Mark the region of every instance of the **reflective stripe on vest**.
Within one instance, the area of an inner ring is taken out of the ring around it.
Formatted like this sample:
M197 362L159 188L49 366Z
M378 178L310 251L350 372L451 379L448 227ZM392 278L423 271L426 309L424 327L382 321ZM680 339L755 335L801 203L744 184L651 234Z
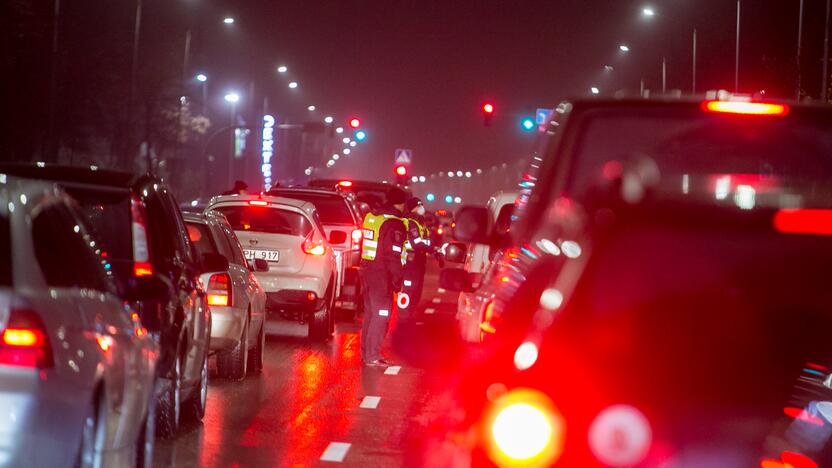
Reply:
M396 219L396 217L391 215L376 215L372 213L368 213L365 217L362 225L363 237L361 251L361 258L370 261L374 261L377 255L378 243L381 228L385 221L389 219Z

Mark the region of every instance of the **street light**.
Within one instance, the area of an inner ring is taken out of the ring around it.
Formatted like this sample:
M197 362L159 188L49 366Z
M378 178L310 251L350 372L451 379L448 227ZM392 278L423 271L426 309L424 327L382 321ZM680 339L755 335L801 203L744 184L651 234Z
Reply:
M283 65L282 65L277 68L277 72L282 74L287 72L288 70L287 66Z
M314 105L310 105L306 108L309 109L307 110L311 112L316 110L316 106Z
M342 151L343 154L345 155L349 155L351 152L350 148L344 148Z
M625 44L621 44L620 46L619 44L619 50L624 53L626 53L630 51L630 47Z
M290 81L292 82L289 82L288 86L290 89L294 89L298 88L299 85L298 82L294 81Z
M228 161L228 184L229 188L233 184L234 178L234 168L235 170L234 162L236 146L236 133L235 129L236 125L236 106L240 99L240 95L236 92L227 92L224 97L225 101L230 104L230 132L231 136L230 141L230 149Z
M642 15L649 18L655 16L655 10L651 7L644 7L642 10Z
M335 130L336 133L339 134L343 133L344 131L343 127L337 127Z
M225 101L232 104L235 104L239 102L240 98L239 94L235 92L229 92L231 93L227 93L224 97Z
M338 154L333 154L332 157L332 159L337 161L338 160L340 159L340 155Z
M344 137L342 140L343 143L345 144L349 144L350 140L350 138L348 137Z
M195 77L196 80L202 83L206 82L208 79L207 75L206 75L203 73L198 73Z
M598 95L600 92L599 88L595 87L591 87L590 90L592 95Z
M327 116L324 118L324 122L327 124L329 124L333 123L334 119L332 116Z
M223 23L227 25L230 25L235 23L235 18L228 16L230 17L226 17L223 19Z
M350 147L354 147L357 146L357 142L355 141L350 141L349 145Z

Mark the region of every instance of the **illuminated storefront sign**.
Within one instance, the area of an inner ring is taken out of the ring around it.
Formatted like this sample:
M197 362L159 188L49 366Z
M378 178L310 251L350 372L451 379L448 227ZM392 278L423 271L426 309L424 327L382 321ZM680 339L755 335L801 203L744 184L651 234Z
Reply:
M272 167L271 160L274 153L274 136L275 120L274 116L267 114L263 116L262 145L262 161L261 170L264 180L264 187L268 190L272 184Z

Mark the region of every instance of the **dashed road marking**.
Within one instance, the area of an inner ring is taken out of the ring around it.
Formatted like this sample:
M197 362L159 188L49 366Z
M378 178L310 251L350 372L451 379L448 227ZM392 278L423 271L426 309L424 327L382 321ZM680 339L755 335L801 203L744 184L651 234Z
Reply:
M351 446L351 443L335 442L331 442L327 447L323 453L320 458L321 461L342 462L344 459Z
M377 396L365 396L362 400L360 404L360 408L376 409L380 403L381 397Z
M424 311L425 314L433 314L435 313L435 309L433 308L426 308Z
M438 288L437 292L441 294L446 292L446 290L442 288Z
M439 304L441 301L441 299L437 297L435 297L432 299L432 303L437 304Z
M392 375L397 375L401 369L401 366L389 366L391 367L387 367L383 374Z

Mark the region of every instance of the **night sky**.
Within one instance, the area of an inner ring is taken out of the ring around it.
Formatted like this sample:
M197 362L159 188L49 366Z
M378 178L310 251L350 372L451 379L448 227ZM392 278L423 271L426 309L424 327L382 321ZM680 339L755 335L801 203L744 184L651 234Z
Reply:
M695 26L699 34L698 89L733 88L735 0L668 0L664 1L596 0L504 1L490 0L416 1L394 0L341 1L325 0L146 0L140 67L157 67L159 50L180 58L186 28L194 30L190 72L203 70L210 75L209 90L214 116L228 115L221 97L227 89L239 89L244 95L241 109L261 109L264 95L269 97L269 110L281 121L321 120L330 113L342 123L350 116L360 116L369 135L367 142L329 171L335 176L389 177L394 148L413 148L415 155L413 173L473 168L520 157L532 147L535 135L520 132L519 120L537 107L551 107L564 98L589 95L589 86L598 86L605 95L621 89L637 92L641 77L653 91L661 88L661 56L668 57L668 87L691 91L691 32ZM798 0L743 0L740 90L747 93L765 89L769 96L793 97ZM89 36L106 41L109 35L131 36L133 2L123 1L121 6L98 0L85 0L70 8L78 21L89 21ZM806 94L818 97L823 35L824 0L806 0L803 73ZM483 127L479 106L488 99L497 106L493 127ZM642 6L653 6L658 15L647 22L639 15ZM633 50L624 57L618 52L618 44L627 43ZM220 21L226 13L237 17L231 28ZM289 91L286 78L299 80L301 88ZM289 77L276 74L279 63L289 66ZM256 90L253 102L248 94L252 79ZM125 49L122 63L112 64L123 67L130 55ZM319 107L314 114L305 110L309 103ZM614 66L614 72L604 74L605 63Z

